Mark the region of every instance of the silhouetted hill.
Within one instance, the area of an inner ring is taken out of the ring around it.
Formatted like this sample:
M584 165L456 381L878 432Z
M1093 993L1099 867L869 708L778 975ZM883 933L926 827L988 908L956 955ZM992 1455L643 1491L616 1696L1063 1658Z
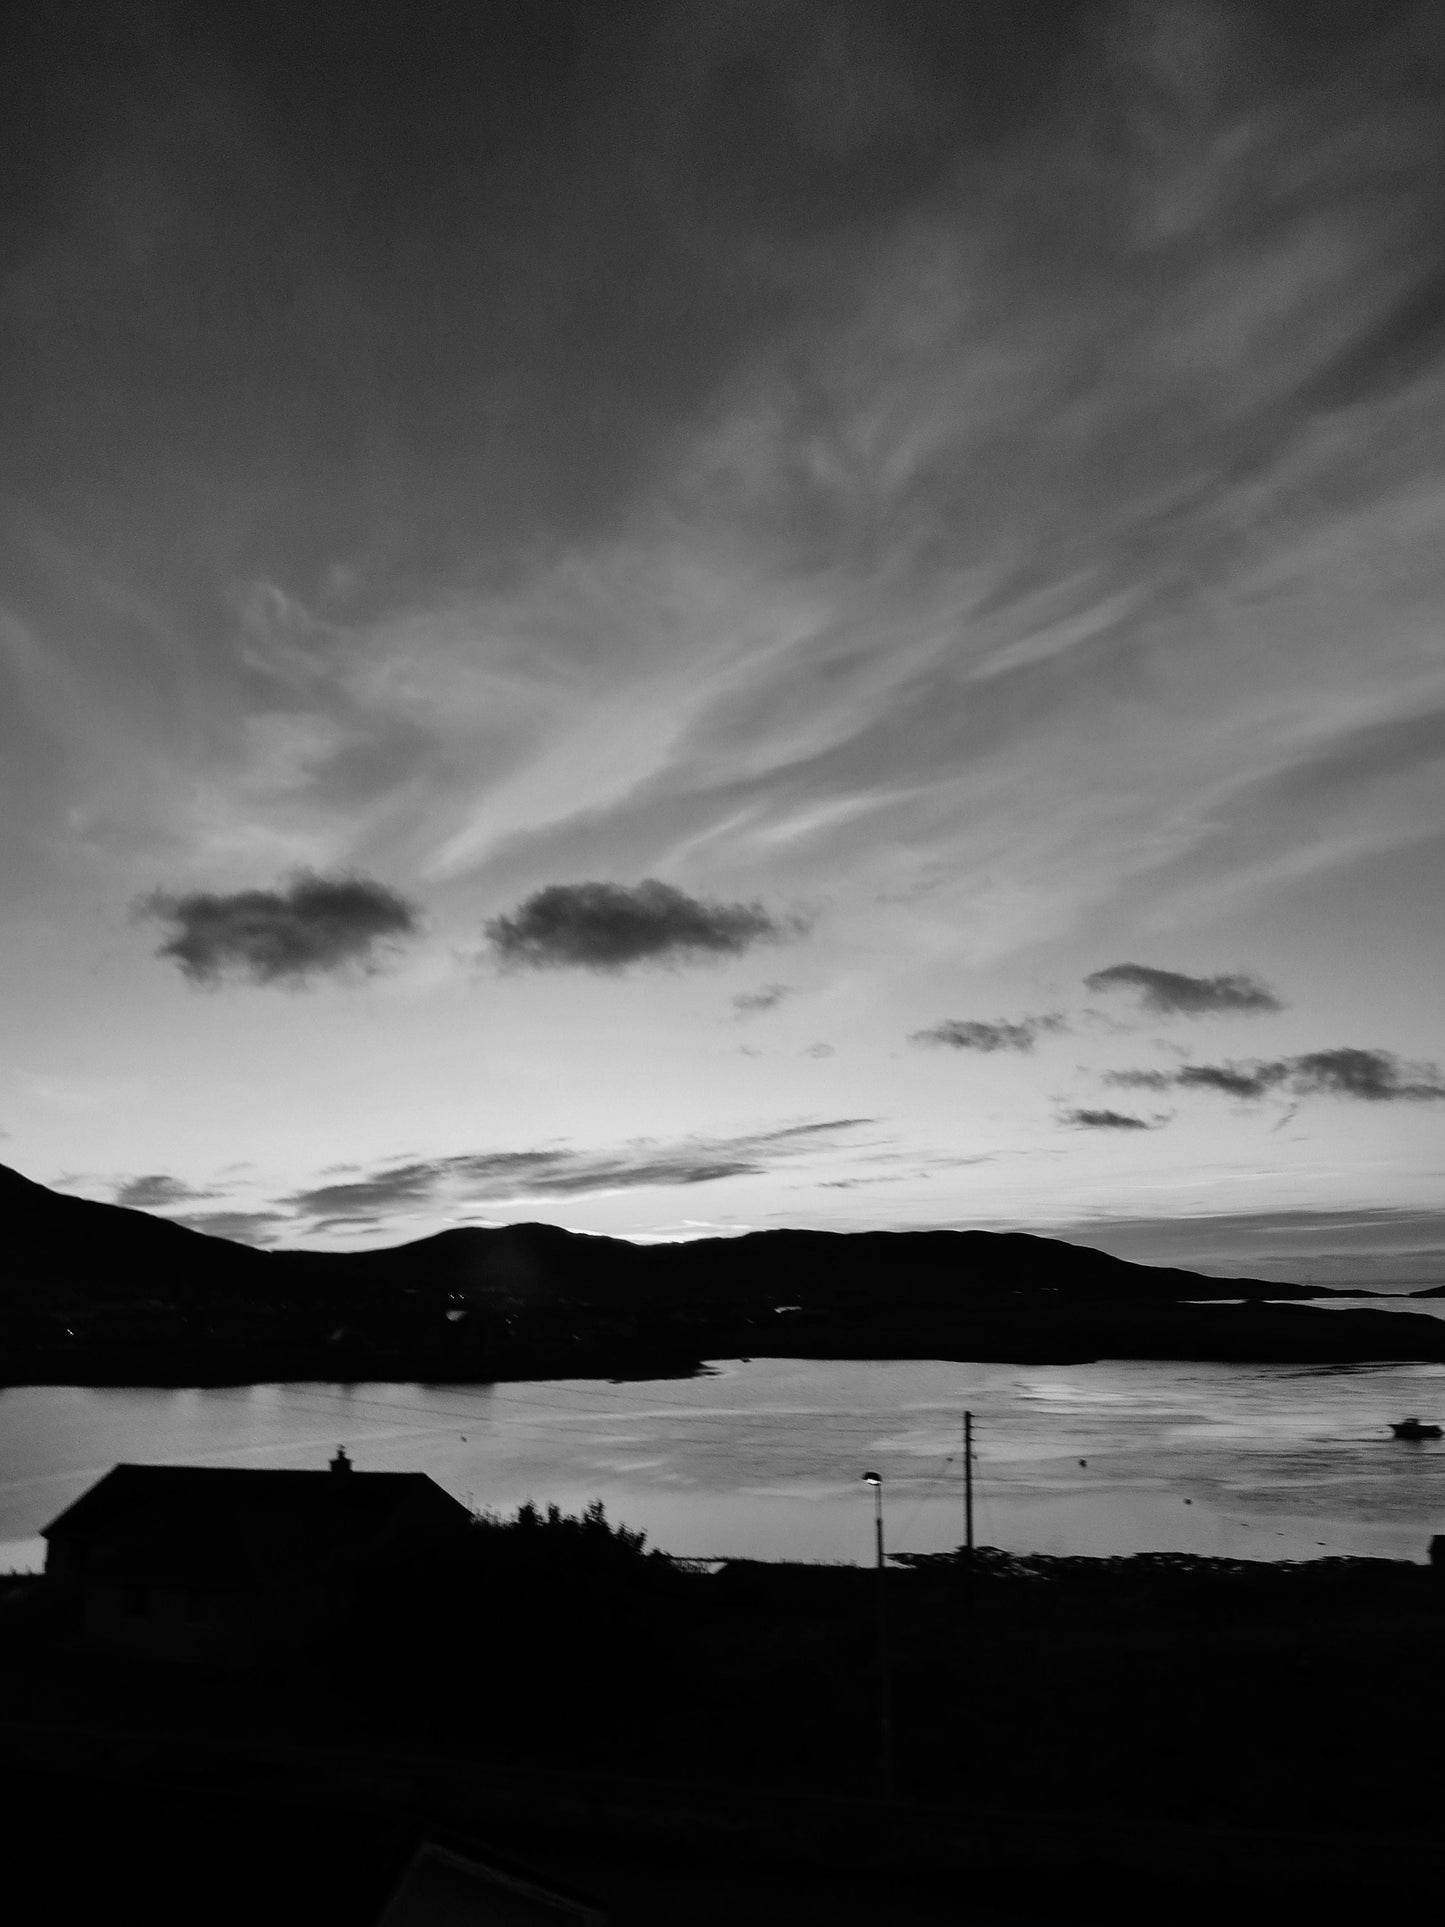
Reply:
M358 1252L264 1251L201 1233L147 1212L57 1193L0 1164L0 1253L13 1285L64 1287L90 1297L127 1296L158 1288L204 1293L222 1288L269 1298L282 1286L353 1290L443 1290L517 1306L586 1301L616 1307L690 1302L819 1301L985 1298L1060 1292L1112 1301L1226 1298L1306 1298L1317 1294L1307 1287L1204 1277L1181 1270L1133 1264L1090 1248L1029 1234L976 1231L828 1232L788 1228L650 1247L534 1222L498 1228L458 1227L398 1246Z
M57 1193L0 1164L0 1256L12 1286L32 1281L56 1282L62 1272L71 1273L81 1288L98 1291L111 1281L129 1288L146 1283L190 1280L199 1272L216 1281L261 1281L267 1274L264 1254L140 1211Z
M501 1303L571 1302L579 1297L601 1303L661 1306L701 1302L794 1302L800 1297L831 1305L856 1300L991 1300L1059 1293L1111 1302L1226 1299L1303 1299L1334 1294L1305 1286L1207 1277L1174 1268L1137 1265L1090 1248L1031 1234L976 1231L895 1231L840 1233L789 1228L648 1247L538 1223L495 1228L457 1227L411 1243L361 1253L277 1252L274 1258L313 1277L402 1286L428 1284L494 1296Z
M1327 1296L1317 1288L1201 1276L1182 1270L1133 1264L1092 1249L1034 1235L977 1231L819 1232L795 1228L651 1247L532 1222L500 1228L458 1227L409 1244L365 1252L257 1251L138 1211L58 1194L0 1166L0 1379L48 1382L189 1382L283 1377L464 1379L677 1374L720 1356L923 1357L1061 1362L1105 1356L1287 1359L1445 1358L1445 1325L1429 1318L1360 1310L1318 1314L1278 1301Z
M632 1257L641 1249L625 1241L576 1233L542 1222L495 1228L456 1227L402 1245L357 1252L324 1252L301 1249L275 1251L272 1258L291 1275L311 1281L378 1288L431 1288L467 1293L499 1303L533 1304L601 1290L625 1291Z

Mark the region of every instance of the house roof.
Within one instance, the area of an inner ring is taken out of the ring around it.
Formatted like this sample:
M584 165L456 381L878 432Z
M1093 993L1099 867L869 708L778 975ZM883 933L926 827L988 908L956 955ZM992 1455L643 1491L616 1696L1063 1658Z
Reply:
M365 1554L401 1528L456 1527L470 1519L467 1510L425 1473L309 1471L123 1464L115 1467L42 1530L46 1540L87 1544L106 1564L159 1578L169 1571L197 1577L264 1568L268 1574L348 1554Z

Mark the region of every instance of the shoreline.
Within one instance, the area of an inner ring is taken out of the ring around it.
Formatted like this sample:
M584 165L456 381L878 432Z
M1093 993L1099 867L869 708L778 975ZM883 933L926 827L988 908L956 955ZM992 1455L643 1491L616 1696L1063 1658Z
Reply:
M791 1325L777 1333L724 1321L689 1332L687 1345L517 1341L504 1347L312 1345L231 1351L79 1343L0 1355L0 1389L69 1385L99 1388L202 1389L285 1382L456 1385L588 1380L623 1384L705 1376L708 1359L788 1358L816 1362L894 1363L903 1361L1036 1367L1128 1362L1241 1365L1445 1364L1445 1318L1395 1311L1312 1307L1295 1302L1249 1300L1082 1309L1031 1308L1029 1315L935 1321L831 1320L825 1328Z

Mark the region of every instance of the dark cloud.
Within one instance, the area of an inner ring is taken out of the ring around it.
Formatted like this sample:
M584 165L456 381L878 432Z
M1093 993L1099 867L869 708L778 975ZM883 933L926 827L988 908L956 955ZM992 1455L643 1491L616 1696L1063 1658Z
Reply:
M608 1153L555 1148L462 1154L381 1169L356 1181L304 1189L278 1201L302 1216L323 1218L332 1224L384 1217L388 1211L439 1201L494 1202L541 1196L565 1196L612 1190L707 1183L735 1176L760 1174L807 1150L832 1148L841 1135L871 1121L863 1118L844 1118L719 1138L691 1138L663 1144L643 1140Z
M732 998L732 1007L738 1019L761 1014L774 1008L786 998L795 994L794 987L780 983L768 983L754 991L739 993Z
M1210 1089L1240 1098L1255 1099L1284 1084L1287 1077L1287 1066L1283 1061L1274 1063L1227 1063L1219 1065L1187 1065L1173 1075L1172 1081L1177 1087L1185 1089Z
M1079 1128L1116 1130L1145 1130L1158 1128L1165 1120L1159 1119L1149 1120L1105 1108L1075 1108L1061 1114L1060 1122Z
M598 881L546 886L522 902L514 913L491 919L483 930L495 958L504 966L533 969L569 968L616 973L638 963L662 963L741 955L756 944L781 941L800 932L799 926L776 918L757 903L726 903L696 898L653 878L632 886Z
M1137 992L1142 1008L1153 1015L1203 1015L1229 1012L1251 1014L1280 1011L1284 1006L1274 991L1253 975L1241 972L1200 977L1133 963L1123 963L1094 972L1084 979L1085 987L1096 992L1120 988Z
M1445 1074L1434 1063L1405 1064L1390 1052L1343 1047L1336 1049L1304 1054L1290 1060L1289 1088L1299 1095L1324 1093L1371 1101L1445 1101Z
M417 911L402 896L375 881L353 876L328 877L303 871L281 890L251 889L228 894L155 892L138 904L138 913L169 925L169 935L156 954L176 961L185 976L199 984L213 984L228 976L260 985L299 985L313 976L375 967L379 944L417 933Z
M1241 1099L1256 1100L1276 1091L1296 1097L1328 1095L1369 1102L1445 1102L1445 1071L1433 1063L1407 1063L1388 1051L1342 1047L1272 1060L1227 1061L1219 1064L1187 1064L1175 1071L1127 1070L1106 1072L1104 1082L1119 1087L1161 1090L1168 1088L1212 1090Z
M426 1201L437 1188L439 1168L433 1163L413 1162L352 1181L318 1186L289 1195L279 1201L303 1215L335 1216L352 1212L369 1213L409 1207Z
M1021 1052L1031 1051L1039 1035L1063 1030L1066 1026L1061 1013L1048 1013L1016 1020L969 1020L945 1019L936 1025L911 1033L909 1041L920 1044L989 1053L1006 1050Z
M216 1195L212 1192L197 1190L169 1174L155 1173L117 1181L114 1190L114 1201L121 1206L142 1209L156 1209L199 1200Z

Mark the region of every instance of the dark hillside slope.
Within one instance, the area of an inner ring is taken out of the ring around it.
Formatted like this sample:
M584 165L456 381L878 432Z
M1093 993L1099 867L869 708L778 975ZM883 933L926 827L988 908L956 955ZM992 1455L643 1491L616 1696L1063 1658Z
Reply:
M608 1308L805 1304L820 1309L867 1303L1002 1303L1021 1296L1115 1303L1239 1299L1302 1300L1334 1294L1296 1285L1207 1277L1177 1269L1135 1264L1086 1247L1031 1234L976 1231L903 1231L838 1233L791 1228L647 1247L535 1222L496 1228L457 1227L411 1243L362 1253L277 1252L276 1261L316 1280L413 1288L423 1284L511 1305L589 1303Z
M0 1272L7 1294L18 1289L73 1290L88 1296L118 1296L202 1284L264 1290L270 1271L266 1254L224 1239L211 1237L145 1212L57 1193L0 1164Z
M975 1231L823 1232L789 1229L647 1247L543 1224L454 1228L405 1245L367 1252L257 1251L130 1209L56 1194L0 1166L0 1382L191 1383L277 1378L478 1380L508 1378L673 1375L720 1356L910 1357L1057 1362L1103 1357L1311 1360L1445 1357L1445 1322L1378 1311L1316 1312L1272 1301L1328 1295L1305 1287L1220 1279L1126 1262L1095 1250L1028 1234Z
M1093 1249L1029 1234L953 1230L839 1233L792 1228L648 1247L535 1222L496 1228L458 1227L403 1245L359 1252L261 1251L141 1211L57 1193L0 1164L0 1259L9 1287L34 1286L108 1299L152 1292L233 1290L267 1299L285 1288L331 1289L359 1298L380 1290L455 1293L509 1307L588 1303L603 1308L796 1303L827 1309L850 1303L1000 1301L1022 1295L1111 1302L1256 1298L1280 1300L1329 1295L1302 1286L1205 1277L1185 1271L1130 1263Z

